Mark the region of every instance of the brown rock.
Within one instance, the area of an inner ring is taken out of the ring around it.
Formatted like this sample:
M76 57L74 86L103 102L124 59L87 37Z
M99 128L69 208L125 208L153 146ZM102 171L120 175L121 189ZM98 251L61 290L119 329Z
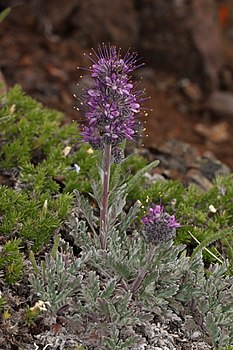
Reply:
M115 1L103 0L68 0L64 2L63 0L51 0L46 3L44 13L47 18L51 21L51 24L55 31L59 33L70 31L73 37L75 37L79 43L85 46L96 46L103 41L113 43L126 49L130 46L136 44L138 37L139 29L138 16L133 0L119 0Z
M141 5L141 28L142 38L141 42L144 49L147 61L151 62L156 67L178 72L180 75L184 75L195 80L209 88L215 88L218 84L218 75L222 62L221 32L218 20L216 3L212 0L169 1L159 0L144 0L139 2Z
M103 0L90 0L86 1L79 1L79 9L72 17L71 22L76 30L75 36L79 40L85 40L85 43L95 46L103 41L113 43L126 49L130 46L135 44L138 38L139 26L137 13L135 9L133 0L119 0L115 1Z
M233 93L229 92L218 91L214 91L209 97L205 105L206 109L213 113L214 114L219 116L223 116L233 118Z
M224 176L230 174L230 168L226 165L224 164L220 161L214 158L202 157L200 160L199 167L201 174L205 177L210 181L212 181L218 176Z
M51 23L53 29L60 31L65 27L67 27L67 20L72 16L73 12L76 8L78 5L78 1L76 0L65 0L67 1L59 0L51 0L49 1L44 1L40 2L40 8L42 16L45 16Z
M114 43L126 49L131 45L135 45L137 41L139 29L138 14L134 6L134 0L120 0L116 1L102 0L65 0L54 0L46 1L44 0L40 2L40 15L41 21L47 29L45 30L56 34L65 35L68 33L74 38L78 40L79 44L90 47L92 46L96 47L100 42Z
M230 173L229 167L218 160L213 155L210 157L201 157L196 148L188 144L174 140L166 142L156 149L151 150L153 153L154 158L151 160L159 159L160 161L159 167L155 169L156 173L160 172L160 175L164 175L170 179L178 179L186 185L194 183L202 189L204 190L208 190L212 188L214 179L219 175L226 175Z
M200 87L196 84L192 83L189 79L182 79L180 83L181 88L184 95L192 102L200 102L202 98L202 93Z
M195 131L206 137L211 141L218 143L220 143L226 141L230 138L229 129L229 125L228 123L224 121L214 125L207 125L200 123L196 124L195 127Z
M206 191L210 190L213 186L213 185L206 177L201 174L199 170L195 169L192 169L188 171L186 175L186 179L187 183L194 183L200 187L202 189Z
M218 16L217 7L214 0L191 0L192 5L191 7L192 15L190 19L189 25L191 36L197 49L201 59L203 59L203 64L204 74L209 78L212 89L218 85L218 76L222 63L221 31L220 26L218 20Z

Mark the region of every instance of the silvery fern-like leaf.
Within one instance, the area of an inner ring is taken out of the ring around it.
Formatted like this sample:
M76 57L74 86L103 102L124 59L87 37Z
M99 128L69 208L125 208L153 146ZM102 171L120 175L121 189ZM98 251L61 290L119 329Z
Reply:
M111 171L110 184L109 183L110 192L117 188L119 185L121 174L122 170L121 172L121 165L117 164L114 164L112 167Z
M81 210L85 217L89 225L93 232L94 233L96 234L95 227L95 218L92 207L91 206L88 200L76 190L74 192L76 196L77 202L80 210Z
M175 285L170 285L165 288L164 289L164 290L158 292L156 295L157 298L169 299L170 298L176 294L179 288L179 284L173 284Z
M100 297L103 298L109 299L116 287L116 279L110 279L107 283L107 284L101 294Z
M141 204L139 202L135 202L135 204L130 208L128 212L125 216L121 222L121 224L119 226L119 230L120 234L125 231L126 232L127 230L136 218L140 210Z
M119 198L126 198L127 194L125 191L127 185L124 181L123 183L117 186L117 188L112 189L109 193L109 206L111 206L114 202L118 201Z
M131 301L132 297L132 293L128 292L123 296L123 297L117 308L117 310L121 318L123 318L125 315L129 307L129 305Z
M191 258L189 263L189 267L190 271L193 271L196 279L197 280L201 283L202 282L203 284L205 280L204 271L204 264L202 256L202 252L200 251Z
M92 198L96 200L97 203L99 208L101 208L101 199L102 189L100 183L97 182L97 181L93 181L92 180L91 185L93 192L93 194L89 193L89 194Z
M66 224L70 230L70 235L73 237L75 245L81 248L83 252L85 252L90 253L95 250L95 247L99 248L100 247L100 243L98 235L94 234L92 235L89 231L89 227L87 226L87 222L78 218L75 213L72 213L68 221Z
M126 198L124 197L119 197L117 201L112 203L109 207L108 211L108 215L107 219L106 224L109 228L110 229L115 223L120 214L121 214L126 203Z
M120 319L119 313L117 312L116 307L114 304L115 303L110 303L110 301L107 305L108 307L109 313L111 320L111 322L117 325L119 323Z
M121 340L121 345L120 343L121 348L119 349L131 349L133 345L134 346L140 339L140 337L138 336L133 336L135 337L130 337L126 340L122 341L124 340Z
M220 330L218 326L216 325L214 316L213 315L211 312L212 311L208 311L206 318L206 322L208 329L210 335L214 343L216 349L218 343L219 337L219 332Z
M110 338L106 338L104 339L104 343L106 347L107 350L120 350L124 349L127 350L131 349L133 345L134 345L139 341L140 337L134 336L136 337L131 337L124 341L125 340L120 339L116 341Z
M71 299L77 292L80 287L82 279L82 274L79 273L81 267L89 258L88 254L84 254L78 259L74 257L71 247L65 242L61 240L60 251L57 251L55 256L48 254L45 255L45 261L42 261L40 266L37 271L30 275L30 282L35 293L45 302L49 302L49 310L54 317L58 310L65 305L70 303Z

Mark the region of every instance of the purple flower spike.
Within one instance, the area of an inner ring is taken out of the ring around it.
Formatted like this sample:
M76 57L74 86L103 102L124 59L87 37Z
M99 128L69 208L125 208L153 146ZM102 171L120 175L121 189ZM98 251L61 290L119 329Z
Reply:
M98 149L103 149L104 145L112 145L112 150L124 140L134 138L138 128L138 115L141 109L141 103L147 99L141 97L145 92L135 90L135 84L132 83L130 75L132 71L143 64L137 65L137 54L128 52L122 58L119 50L114 46L103 45L98 48L97 52L93 50L94 55L88 56L92 62L90 70L94 85L91 89L87 89L83 102L87 108L86 118L87 123L82 132L83 141L90 143L93 148Z
M143 228L143 233L147 240L154 245L158 245L159 243L166 242L170 240L175 237L176 233L176 228L180 227L180 224L176 220L174 215L170 215L164 211L163 206L157 205L149 208L147 215L142 218Z

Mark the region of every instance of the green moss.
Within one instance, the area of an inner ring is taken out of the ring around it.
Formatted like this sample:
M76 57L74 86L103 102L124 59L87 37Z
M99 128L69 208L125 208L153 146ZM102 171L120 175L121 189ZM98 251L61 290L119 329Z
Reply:
M23 274L23 267L24 257L22 253L20 252L21 246L20 248L21 240L19 239L15 239L13 240L9 240L3 247L1 252L0 253L0 271L2 271L5 279L9 284L13 284L19 281L21 278Z
M18 174L14 181L14 185L18 190L5 186L0 186L0 214L2 218L0 225L0 232L4 235L10 235L13 231L17 233L19 237L23 237L34 243L34 249L38 249L51 238L54 231L69 212L72 206L73 198L68 191L62 191L61 185L56 178L60 176L67 177L72 176L66 169L74 160L72 152L66 157L63 151L67 146L72 147L79 136L76 125L61 126L62 114L58 112L44 108L41 104L24 94L19 86L10 90L4 101L3 106L0 111L1 134L0 139L0 167L2 173L8 176L16 170Z

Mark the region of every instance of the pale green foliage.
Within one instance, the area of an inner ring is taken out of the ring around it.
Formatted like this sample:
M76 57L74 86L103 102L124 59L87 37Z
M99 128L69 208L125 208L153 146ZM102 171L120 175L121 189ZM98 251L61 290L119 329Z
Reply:
M189 307L192 314L197 323L210 337L213 343L215 349L228 345L233 343L233 331L232 327L233 309L233 278L227 275L227 268L226 264L211 266L207 272L205 272L201 254L197 254L194 259L190 259L189 267L181 284L178 292L175 296L176 301L181 301L184 306ZM174 308L178 305L172 301Z
M202 288L202 295L199 299L197 307L202 315L204 314L204 319L209 334L213 342L215 348L219 347L223 347L230 344L233 344L233 330L232 326L233 314L233 279L226 275L227 269L224 265L220 266L216 264L215 266L211 268L207 278L206 278Z
M66 242L61 241L59 250L57 250L56 254L46 254L44 259L40 265L35 268L35 260L32 253L31 254L32 266L34 266L34 273L30 277L30 281L33 289L39 299L48 302L48 309L52 316L56 316L58 310L71 302L71 296L74 296L80 286L82 279L82 274L80 274L80 269L84 263L88 260L90 254L84 254L79 258L75 257L72 250Z
M171 241L157 247L151 263L147 267L146 275L142 284L130 305L133 310L136 305L149 313L152 308L162 320L166 320L172 310L179 314L187 314L192 315L198 326L202 328L203 333L210 337L216 350L219 346L224 346L232 343L233 339L232 325L233 309L232 299L233 295L232 279L226 273L228 267L224 264L215 266L206 272L203 263L202 255L198 253L192 258L187 256L184 245L177 246ZM90 272L89 278L83 282L89 286L82 291L83 297L91 306L85 304L82 308L83 312L93 312L94 319L103 312L105 303L102 299L101 291L110 289L113 294L123 287L124 293L129 293L133 282L139 270L146 265L146 258L149 247L142 237L135 232L129 236L115 229L110 232L106 251L100 249L98 239L91 240L85 222L74 217L69 224L71 228L70 234L74 237L76 244L85 252L92 252L88 264L91 271L96 271L108 281L105 287L100 288L100 281L96 273ZM138 313L138 319L148 318ZM113 320L115 316L114 309L111 309ZM109 344L114 344L111 335ZM84 305L79 302L78 308ZM103 309L98 309L101 304ZM118 319L117 324L121 324Z
M130 326L139 322L139 319L133 308L129 308L132 301L132 296L130 292L127 292L117 284L117 279L109 279L105 285L100 280L99 276L95 272L91 271L88 275L88 277L83 280L81 291L80 291L75 309L76 309L75 320L85 328L90 327L90 320L94 321L91 325L92 331L96 330L96 334L100 334L96 346L99 342L106 345L108 349L127 349L130 344L135 344L139 337L130 337L125 341L121 339L120 334L123 330ZM100 338L102 334L103 339Z
M171 241L157 246L153 258L148 265L147 258L150 247L141 234L136 231L126 232L136 218L140 209L139 203L135 204L128 212L124 214L124 208L126 201L125 189L127 185L120 183L118 187L113 187L111 192L107 223L104 228L104 234L108 234L107 249L101 249L99 239L96 230L98 220L95 215L95 210L89 205L90 201L83 195L76 191L76 196L78 207L66 224L66 229L69 228L69 235L73 238L75 246L80 247L83 256L88 255L88 260L79 273L83 276L82 282L72 296L73 303L69 300L72 310L71 322L78 323L85 328L84 345L98 348L115 349L131 349L133 344L137 342L138 338L129 332L129 328L141 321L150 319L152 309L161 320L165 320L173 313L191 315L202 330L211 340L215 348L231 344L232 340L231 324L233 309L231 300L233 296L232 287L232 282L226 274L227 268L225 264L218 266L208 274L205 270L202 255L197 252L191 259L187 254L184 245L176 245ZM202 196L194 185L185 194L181 186L176 189L180 201L182 194L186 202L187 208L191 210L191 196L197 201ZM131 288L141 268L146 268L145 276L136 294L132 295ZM90 197L100 204L101 192L96 182L93 186L94 190ZM198 211L197 216L201 223L205 219L205 215ZM94 332L95 338L90 345L89 339ZM86 222L78 217L86 218ZM177 206L181 205L178 200Z

